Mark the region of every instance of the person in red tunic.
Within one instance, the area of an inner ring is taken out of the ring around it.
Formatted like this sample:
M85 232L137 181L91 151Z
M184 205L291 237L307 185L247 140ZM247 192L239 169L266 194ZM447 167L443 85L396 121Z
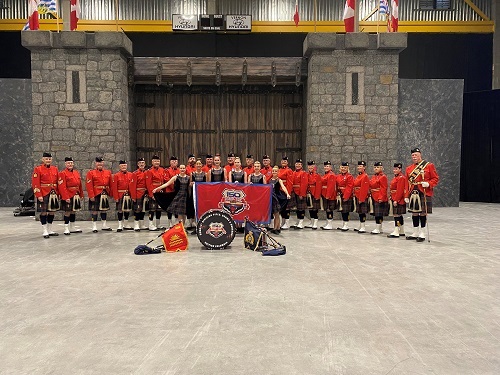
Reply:
M293 183L292 180L293 172L289 165L289 159L287 156L283 156L281 162L281 166L278 172L278 178L282 181L286 188L288 192L291 192ZM285 230L289 228L290 211L287 204L280 211L281 220L281 224L280 228Z
M318 217L318 212L321 206L322 179L320 175L316 172L316 168L315 161L310 160L312 161L308 161L308 179L307 200L308 200L307 204L311 222L303 226L306 228L311 228L315 231L317 229Z
M80 173L74 169L74 160L70 157L65 157L65 169L59 173L59 177L58 181L62 204L62 209L64 212L64 223L65 227L64 234L69 235L72 233L80 233L83 231L75 228L76 215L76 211L81 209L81 200L84 196L82 183Z
M405 198L408 188L406 176L402 174L402 163L395 163L393 169L394 177L390 183L390 198L389 205L392 206L392 212L394 217L395 227L394 231L386 237L393 238L405 237L404 226L404 221L403 216L406 212L406 205Z
M333 212L336 208L337 187L336 186L336 176L332 169L332 163L329 161L324 161L324 174L322 177L322 192L323 206L326 212L326 224L320 228L323 230L333 230Z
M254 160L253 155L249 154L247 154L246 157L246 166L243 168L247 176L248 176L254 172Z
M164 170L164 177L163 182L167 182L173 177L179 174L180 172L178 161L178 158L175 156L170 156L170 166ZM173 215L177 219L179 215L175 214L175 216L171 211L167 211L168 225L169 228L173 227L176 223L172 219ZM157 220L156 226L160 229L165 229L165 227L161 226L160 222L161 214L160 210L159 215L157 210ZM167 186L164 190L166 193L170 193L174 192L175 188L173 184Z
M388 215L389 211L388 200L388 181L387 177L383 172L383 167L382 162L374 162L374 174L370 180L370 193L373 205L373 213L370 213L375 216L376 225L375 229L371 231L371 234L378 234L382 233L382 229L383 217Z
M417 242L425 242L425 229L427 222L427 214L432 214L432 200L434 189L437 185L439 181L439 177L434 164L422 159L421 151L419 148L411 149L411 156L413 164L406 168L406 175L409 187L407 194L406 199L409 204L408 211L412 212L413 227L414 231L412 235L406 237L407 240L417 240Z
M359 227L354 231L358 231L358 233L366 233L365 222L366 224L366 215L368 212L368 199L369 193L370 179L366 171L366 161L358 161L357 170L358 174L354 180L354 198L355 202L356 210L359 216Z
M191 154L188 155L188 161L186 165L186 174L190 176L191 172L195 170L196 170L196 165L195 167L196 159L195 155L191 153Z
M158 225L161 217L161 208L156 201L153 193L153 189L163 184L164 180L165 171L160 165L160 159L158 155L154 155L151 162L152 164L151 168L145 172L145 177L147 190L148 194L149 204L149 217L148 229L151 231L157 231L159 230L157 226L154 222L155 216L156 214L156 221Z
M134 231L145 230L149 228L144 225L144 220L145 214L147 207L144 202L147 198L147 191L145 169L146 164L145 159L141 157L137 162L138 169L132 173L132 178L129 185L131 198L134 204Z
M262 161L261 173L266 177L266 181L269 181L272 176L272 169L270 157L267 154L263 156Z
M229 176L231 172L234 168L235 155L232 151L230 154L229 152L227 159L227 163L224 167L226 176Z
M116 203L116 208L118 219L118 225L117 232L122 232L122 230L131 230L133 229L128 223L130 211L125 208L127 201L131 203L130 190L130 183L133 176L131 172L127 171L128 165L125 160L119 160L119 171L113 175L112 184L113 197ZM130 204L130 210L133 208Z
M113 230L106 224L106 212L109 208L109 199L108 197L112 195L111 186L112 178L111 171L104 169L104 162L102 157L95 157L95 168L88 171L85 183L89 197L89 209L92 213L92 232L97 234L97 213L100 212L102 224L101 230L108 232ZM103 208L101 202L107 202L108 206Z
M206 173L207 173L212 169L213 165L213 155L211 154L207 154L205 160L205 164L202 168L202 170Z
M52 225L54 218L54 211L58 209L58 207L51 207L51 192L54 199L57 193L58 195L58 171L57 167L51 165L52 161L52 155L44 151L41 162L41 165L35 167L32 176L32 186L33 192L37 201L37 211L40 212L40 221L42 226L44 238L49 238L49 236L57 236L59 235L52 230Z
M288 204L289 211L295 207L297 211L297 223L291 228L298 229L303 229L304 227L303 221L305 216L305 211L307 207L306 202L306 197L308 185L308 177L307 173L302 169L303 167L302 159L297 159L295 163L295 169L292 175L292 188L290 194L291 198Z
M353 211L353 189L354 181L353 177L349 172L349 163L345 161L341 163L340 169L340 173L336 176L337 182L337 208L341 213L343 223L341 227L337 227L337 229L345 232L349 230L348 224L349 220L349 213Z

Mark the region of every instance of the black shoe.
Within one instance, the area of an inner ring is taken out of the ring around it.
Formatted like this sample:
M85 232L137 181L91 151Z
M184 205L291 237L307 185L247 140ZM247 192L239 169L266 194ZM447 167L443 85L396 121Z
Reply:
M419 237L408 236L407 235L406 240L415 240Z
M98 231L99 230L95 229L91 232L96 233L98 233Z
M112 228L103 228L100 230L105 231L112 231Z
M82 230L73 230L75 231L70 231L70 233L82 233Z
M424 242L425 240L425 238L419 237L417 237L416 240L416 242Z
M403 233L404 234L400 234L399 237L403 237L407 236Z
M72 233L68 233L64 232L64 235L70 235Z
M395 235L390 234L386 236L389 238L398 238L401 236L397 236Z
M115 231L119 232L122 232L122 229L118 229ZM104 230L104 229L103 228L103 230Z
M59 234L57 233L49 233L49 236L59 236Z
M49 237L49 235L45 235L44 237L43 235L44 239L48 239Z
M123 230L126 231L130 231L135 230L131 227L124 227Z
M197 235L197 231L195 230L194 230L190 232L190 235Z
M357 232L359 229L355 228L353 230Z

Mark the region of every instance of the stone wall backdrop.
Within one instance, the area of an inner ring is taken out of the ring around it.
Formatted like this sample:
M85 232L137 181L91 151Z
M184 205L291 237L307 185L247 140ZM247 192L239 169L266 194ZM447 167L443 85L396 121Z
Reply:
M40 156L44 151L51 151L56 165L63 169L65 156L72 156L75 161L75 167L84 175L92 167L95 156L103 156L106 162L105 167L117 171L118 161L122 159L128 160L131 156L131 125L129 103L132 97L129 93L128 59L132 53L132 43L123 33L109 32L74 32L24 31L22 35L22 44L31 51L33 115L33 129L34 141L32 149L32 162L37 163Z
M415 80L401 79L399 91L398 159L406 165L411 164L411 149L415 147L421 148L423 158L435 164L440 180L439 184L435 191L434 205L439 206L458 206L460 189L460 169L462 126L463 92L464 85L463 80Z
M398 99L398 82L399 52L406 47L407 35L403 33L386 33L378 35L364 33L330 34L314 33L307 36L304 42L304 55L309 58L307 90L306 141L306 159L321 163L326 160L331 160L337 172L340 161L347 161L353 165L359 160L366 160L371 174L374 161L382 161L386 167L386 172L391 173L391 167L395 160L397 151ZM355 173L355 167L351 167L351 173Z
M0 79L0 126L2 133L0 140L0 206L19 206L22 193L31 186L31 158L26 155L31 155L33 142L31 102L31 81L24 79Z

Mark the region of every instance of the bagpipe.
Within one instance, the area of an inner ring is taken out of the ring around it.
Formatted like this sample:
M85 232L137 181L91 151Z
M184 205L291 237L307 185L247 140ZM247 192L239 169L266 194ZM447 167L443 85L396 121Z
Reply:
M156 254L163 252L176 252L183 251L187 250L188 246L188 239L184 227L182 223L178 223L171 228L165 230L147 243L143 245L137 245L133 252L137 255ZM163 244L155 247L149 247L148 245L154 241L159 238L160 236Z
M244 247L253 251L257 251L262 252L262 256L277 256L286 254L286 247L278 242L272 237L268 234L267 230L264 229L258 226L247 218L245 220Z

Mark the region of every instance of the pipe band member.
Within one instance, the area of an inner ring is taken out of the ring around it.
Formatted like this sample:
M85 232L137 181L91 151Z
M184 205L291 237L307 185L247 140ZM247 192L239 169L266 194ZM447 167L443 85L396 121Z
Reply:
M340 166L339 170L340 172L337 176L337 210L341 212L342 220L342 226L337 228L339 230L345 232L349 230L348 224L349 220L349 213L353 211L353 191L354 181L353 177L349 172L349 164L347 161L343 161Z
M109 195L112 195L111 187L112 185L112 178L111 171L104 168L104 162L102 157L95 157L95 168L87 173L86 178L86 188L89 198L89 210L91 211L92 219L92 229L93 233L97 233L97 216L99 211L102 223L101 231L113 231L107 224L107 216L106 211L109 210Z
M65 169L59 173L59 177L58 181L62 204L61 207L64 212L64 225L65 227L64 234L69 235L72 233L81 233L83 230L75 228L76 215L76 211L80 211L82 206L82 199L84 196L82 182L80 173L74 168L74 161L72 157L65 157Z

